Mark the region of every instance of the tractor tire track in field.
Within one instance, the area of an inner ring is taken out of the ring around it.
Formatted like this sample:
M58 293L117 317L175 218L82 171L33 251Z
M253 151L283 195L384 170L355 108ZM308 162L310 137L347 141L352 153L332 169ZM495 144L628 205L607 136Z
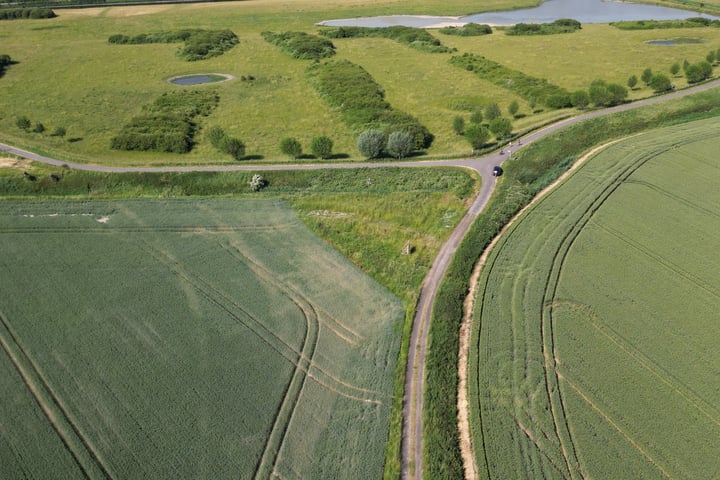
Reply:
M595 330L606 338L635 362L682 398L685 402L693 407L715 425L720 426L720 414L716 407L707 403L700 395L654 361L611 327L600 323L595 313L587 306L565 301L556 301L555 308L567 308L580 313L582 318L588 321Z
M314 311L295 299L289 298L301 311L305 320L305 332L300 351L298 351L281 339L230 298L207 281L196 275L191 278L191 274L185 271L177 261L165 252L158 250L147 242L143 242L146 251L184 281L191 285L212 304L224 311L240 324L244 325L294 366L292 376L284 391L283 398L275 417L260 458L256 466L254 479L267 479L272 478L285 437L298 403L310 369L317 345L319 328L316 315ZM255 329L233 311L238 309L255 324ZM282 346L274 344L274 340L293 352L294 356L282 351ZM262 329L266 335L261 334Z
M0 312L0 345L17 371L23 383L31 394L77 466L86 479L103 478L112 479L113 477L100 458L98 453L73 420L54 391L40 372L32 359L18 341L6 317Z
M569 380L563 375L559 373L559 377L585 402L594 410L614 429L623 436L628 443L645 457L665 478L670 479L676 478L655 461L655 459L644 450L640 444L636 441L614 421L575 384Z

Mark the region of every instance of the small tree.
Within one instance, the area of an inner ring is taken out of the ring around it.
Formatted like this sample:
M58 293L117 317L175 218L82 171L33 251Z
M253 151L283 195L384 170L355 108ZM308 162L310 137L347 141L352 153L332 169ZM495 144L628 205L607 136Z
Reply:
M681 68L679 63L677 62L675 62L670 68L670 72L672 76L676 76L679 73L680 69Z
M651 69L652 68L647 68L642 72L641 79L645 84L646 86L650 84L649 83L652 77L653 73Z
M226 135L224 131L221 127L217 126L213 126L207 129L205 136L214 147L220 149L222 141Z
M51 136L55 136L64 137L66 134L67 133L65 127L59 126L55 128L56 129L52 132Z
M502 116L502 112L496 102L490 102L485 108L484 115L486 119L490 122L493 120Z
M672 89L672 84L670 80L666 75L657 73L658 74L654 74L649 83L650 87L656 92L664 92Z
M329 137L325 136L319 136L313 138L311 142L311 150L314 156L323 159L331 158L333 146L333 141Z
M38 133L42 133L45 131L45 127L42 123L38 122L39 123L36 123L33 129L33 132Z
M638 78L637 76L633 74L628 78L627 83L628 88L632 89L631 90L635 88L638 82Z
M470 122L472 123L481 124L483 120L483 114L481 110L476 110L471 114L470 118Z
M292 137L286 137L281 141L280 148L281 152L289 156L294 160L302 154L302 146L300 142L296 139Z
M465 121L463 117L459 115L454 117L453 122L453 129L457 135L462 135L465 127Z
M224 136L220 142L220 150L232 156L236 160L241 160L245 155L245 146L243 142L238 139L232 137Z
M491 135L488 129L482 125L476 124L470 124L465 130L464 136L468 141L472 147L473 153L477 150L482 148L489 139Z
M498 117L490 122L489 127L490 131L499 139L503 139L507 137L511 134L512 130L512 124L510 120L506 118L502 117Z
M706 59L708 63L712 64L715 62L716 58L716 52L714 51L712 51L707 54Z
M572 93L571 96L571 100L572 106L579 109L583 109L587 107L590 102L589 96L587 92L583 90L579 90Z
M31 125L31 121L25 116L21 116L16 118L16 125L21 129L26 131L30 129Z
M267 182L262 176L258 174L254 174L250 182L250 186L252 190L257 192L258 191L262 189L266 186L267 186Z
M371 129L362 132L358 138L357 146L360 153L369 159L379 158L386 144L386 138L384 133L379 130Z
M415 147L414 137L406 132L399 131L397 132L393 132L388 136L386 150L392 156L399 159L404 158L414 151Z
M514 100L509 104L508 108L508 112L512 117L516 116L519 110L519 103L515 100Z

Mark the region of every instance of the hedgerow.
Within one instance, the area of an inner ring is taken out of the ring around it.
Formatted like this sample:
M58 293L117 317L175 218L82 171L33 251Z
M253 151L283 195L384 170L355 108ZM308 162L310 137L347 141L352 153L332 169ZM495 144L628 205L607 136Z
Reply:
M16 8L14 9L0 9L0 20L32 19L44 19L53 18L57 16L53 10L48 8Z
M151 151L174 153L188 153L194 145L194 136L196 132L196 125L193 120L198 115L207 116L217 105L219 98L215 92L207 91L181 91L164 94L153 103L144 107L145 114L134 118L124 126L119 134L111 140L111 148L122 150Z
M472 23L468 23L459 27L453 26L444 27L438 30L441 33L446 35L467 36L480 36L490 34L492 33L492 29L489 25Z
M505 30L506 35L543 35L565 33L571 33L581 29L581 24L579 21L572 19L559 19L551 23L535 24L531 24L519 23Z
M538 78L527 75L519 71L508 68L503 65L476 54L464 53L466 54L451 57L450 63L455 66L472 72L486 80L491 82L500 87L507 89L529 101L537 101L551 108L561 108L570 106L570 95L568 91L550 83L545 79Z
M108 42L112 44L141 44L186 42L184 46L178 50L177 55L188 61L201 60L221 55L240 42L237 37L231 30L182 29L173 31L164 31L147 34L141 34L130 37L122 34L116 34L109 37Z
M682 20L650 20L628 21L611 22L610 25L623 30L645 30L656 29L679 28L692 28L713 26L714 27L720 27L720 20L714 20L702 17L694 17Z
M317 60L335 55L335 47L330 40L302 32L293 32L275 33L266 31L261 33L265 40L277 46L288 55L294 58L299 59Z
M366 27L343 27L321 30L320 34L329 38L339 39L342 38L351 38L372 37L387 38L409 46L418 50L431 53L449 53L457 50L442 45L440 41L429 33L428 30L403 26L393 26L389 27L368 28Z
M368 72L358 65L346 60L311 64L307 71L307 78L324 100L340 111L344 122L353 128L360 130L376 128L388 134L394 131L403 131L412 134L417 148L428 148L433 140L432 133L415 118L405 112L394 110L384 97L384 91Z

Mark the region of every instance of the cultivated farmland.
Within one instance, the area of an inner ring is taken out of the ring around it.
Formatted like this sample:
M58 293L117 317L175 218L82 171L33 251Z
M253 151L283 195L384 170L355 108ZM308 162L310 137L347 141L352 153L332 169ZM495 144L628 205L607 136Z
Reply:
M273 474L286 478L379 478L382 474L395 367L404 312L400 301L315 237L280 200L125 200L121 201L4 202L0 204L0 247L2 251L0 305L0 376L3 408L0 414L0 457L4 477L61 477L166 478L266 478Z
M718 398L720 359L714 346L720 336L716 320L720 305L718 248L720 167L714 155L719 146L714 119L661 129L612 145L584 165L559 188L539 201L501 238L481 276L475 318L469 384L476 456L481 478L712 478L720 468L716 439L720 433L720 402Z

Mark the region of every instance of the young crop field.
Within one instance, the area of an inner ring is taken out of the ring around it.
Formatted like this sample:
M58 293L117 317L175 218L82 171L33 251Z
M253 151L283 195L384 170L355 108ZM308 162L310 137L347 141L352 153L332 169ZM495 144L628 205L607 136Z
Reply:
M400 301L316 237L281 200L142 199L130 200L0 202L0 246L2 250L0 306L0 460L4 477L205 478L377 478L382 475L395 370L404 311Z
M720 468L715 440L720 434L720 402L718 398L720 358L715 347L720 335L716 319L720 304L718 247L720 166L715 155L719 146L715 119L662 128L612 145L590 159L558 188L533 205L500 239L480 277L470 361L469 389L474 445L480 478L712 478Z
M456 15L527 6L535 2L497 0L479 6L467 1L448 6L436 1L414 2L284 2L260 0L198 4L126 6L59 10L56 19L5 21L1 32L2 52L13 60L0 77L0 141L39 150L67 160L118 165L231 163L232 157L217 150L204 135L209 127L220 126L228 136L243 141L247 160L277 162L291 160L279 150L284 137L299 139L307 155L313 137L328 136L334 143L333 154L361 161L356 139L362 128L345 125L340 112L326 103L311 86L305 74L312 60L294 60L262 38L262 31L318 33L317 22L330 19L394 13ZM370 38L334 39L336 58L349 60L367 70L382 88L389 105L418 119L434 136L434 143L421 154L436 157L467 155L472 151L467 140L452 129L454 117L463 116L467 122L473 112L494 101L509 118L508 106L517 101L519 109L513 116L513 132L524 131L577 111L570 109L555 110L542 108L506 89L448 63L452 55L479 54L514 70L573 91L586 88L597 79L624 85L631 74L639 77L645 68L668 75L672 64L701 61L720 46L720 29L708 28L625 31L606 25L585 25L577 33L537 37L508 36L500 29L481 37L461 37L429 31L440 43L457 51L450 53L426 53L388 39ZM207 116L194 117L193 149L185 154L112 150L111 142L123 126L144 113L143 107L163 94L184 89L213 90L219 97L218 107ZM189 29L230 30L240 42L217 57L190 62L176 55L183 43L113 44L107 40L116 35L135 37ZM179 75L214 73L232 75L231 81L194 86L171 85L167 80ZM648 45L647 40L692 36L697 42L666 46ZM628 95L632 99L654 95L653 90L641 82ZM671 79L678 89L686 85L682 74ZM28 131L17 126L18 117L31 121ZM60 127L66 135L52 135Z

